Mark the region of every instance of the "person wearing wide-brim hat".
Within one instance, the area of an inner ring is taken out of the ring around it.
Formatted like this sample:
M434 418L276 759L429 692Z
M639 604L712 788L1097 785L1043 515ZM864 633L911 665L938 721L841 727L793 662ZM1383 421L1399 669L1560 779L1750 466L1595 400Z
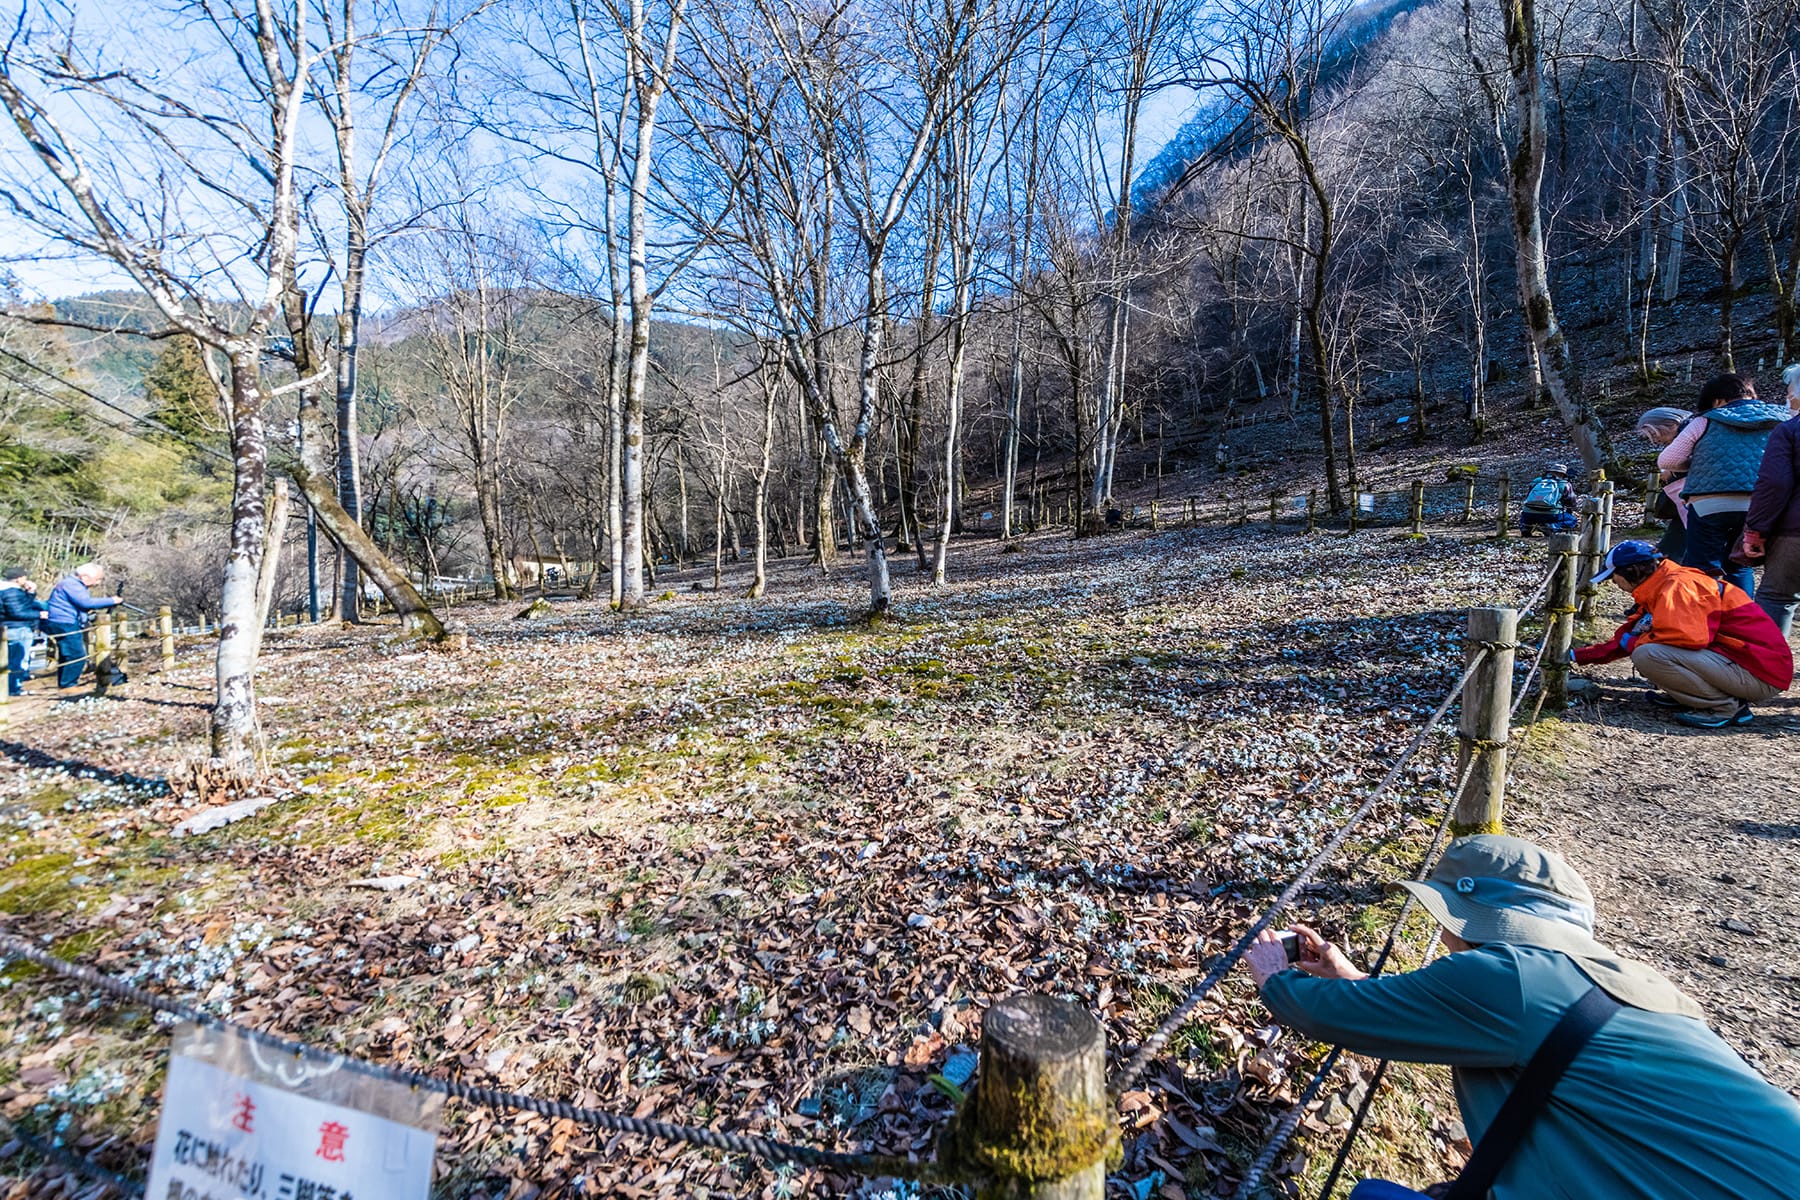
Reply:
M1699 1005L1654 968L1618 954L1594 938L1594 898L1579 874L1560 856L1516 837L1478 834L1453 841L1426 880L1399 884L1438 922L1446 954L1418 971L1370 978L1312 930L1296 926L1300 957L1293 964L1276 934L1266 931L1244 956L1268 1008L1283 1024L1356 1053L1451 1066L1462 1119L1481 1162L1481 1141L1513 1091L1555 1028L1562 1033L1596 1012L1558 1082L1518 1089L1543 1095L1492 1179L1493 1200L1620 1197L1660 1200L1736 1197L1763 1200L1792 1199L1800 1188L1800 1103L1766 1081L1706 1025ZM1400 1194L1372 1181L1364 1196Z

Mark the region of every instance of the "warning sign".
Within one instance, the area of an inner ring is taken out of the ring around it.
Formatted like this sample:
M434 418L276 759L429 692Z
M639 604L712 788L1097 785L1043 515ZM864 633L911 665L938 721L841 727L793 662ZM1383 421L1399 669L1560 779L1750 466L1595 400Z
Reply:
M151 1200L427 1200L441 1097L387 1079L360 1064L325 1054L296 1055L271 1048L235 1032L184 1025L177 1028L146 1196Z

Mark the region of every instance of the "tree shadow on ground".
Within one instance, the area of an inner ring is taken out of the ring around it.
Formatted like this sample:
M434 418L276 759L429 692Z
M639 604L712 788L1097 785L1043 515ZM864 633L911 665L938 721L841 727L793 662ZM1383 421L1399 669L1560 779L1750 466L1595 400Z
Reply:
M168 787L166 780L158 777L142 776L129 772L115 770L79 759L59 758L44 751L18 742L0 740L0 754L26 767L41 769L60 769L80 777L90 778L100 782L142 789L164 790Z

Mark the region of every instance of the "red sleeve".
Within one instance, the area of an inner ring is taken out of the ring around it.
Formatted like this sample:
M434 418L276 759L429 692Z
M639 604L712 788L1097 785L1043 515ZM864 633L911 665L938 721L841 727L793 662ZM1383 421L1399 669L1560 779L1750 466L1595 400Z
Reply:
M1634 610L1627 620L1617 628L1611 638L1604 642L1574 649L1574 657L1577 664L1587 665L1610 662L1627 657L1627 651L1620 646L1621 640L1638 618L1639 614Z

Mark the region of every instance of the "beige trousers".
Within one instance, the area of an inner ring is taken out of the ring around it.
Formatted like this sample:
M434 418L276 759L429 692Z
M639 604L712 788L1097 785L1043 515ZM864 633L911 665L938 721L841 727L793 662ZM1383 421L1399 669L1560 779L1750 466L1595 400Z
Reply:
M1717 651L1676 647L1652 642L1631 651L1631 660L1636 671L1675 700L1695 710L1725 713L1735 712L1740 702L1762 702L1781 691L1764 682Z

